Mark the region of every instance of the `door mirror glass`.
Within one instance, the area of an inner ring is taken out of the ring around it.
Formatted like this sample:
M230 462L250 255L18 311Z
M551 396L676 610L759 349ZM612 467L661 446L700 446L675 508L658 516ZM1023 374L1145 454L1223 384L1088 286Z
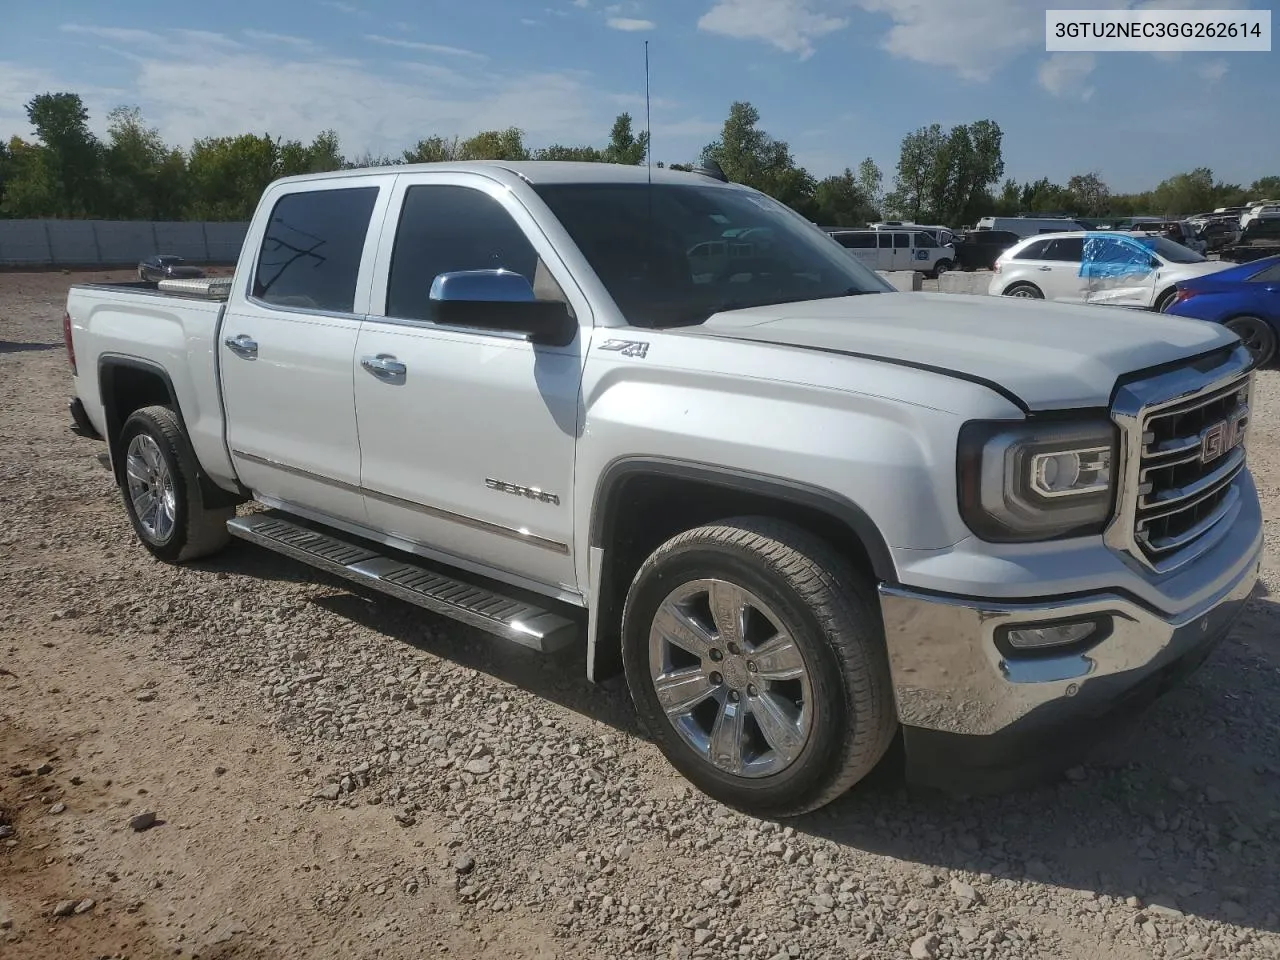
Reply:
M565 302L557 300L537 300L529 280L521 274L502 269L447 272L435 277L429 292L430 319L438 324L526 334L533 343L565 346L572 342L577 333L577 323Z

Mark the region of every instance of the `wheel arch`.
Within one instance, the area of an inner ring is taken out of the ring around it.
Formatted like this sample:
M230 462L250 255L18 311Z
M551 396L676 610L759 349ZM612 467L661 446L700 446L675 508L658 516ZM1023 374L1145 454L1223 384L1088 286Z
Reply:
M1043 298L1044 294L1042 289L1038 285L1031 281L1025 280L1017 280L1008 284L1001 289L1001 296L1009 296L1011 291L1019 287L1027 287L1034 290Z
M624 457L609 463L597 482L591 512L589 534L592 574L591 614L588 628L587 675L596 682L621 673L621 611L631 579L649 554L666 540L687 529L733 516L759 515L788 520L846 551L853 564L880 582L897 583L897 573L888 545L876 524L859 505L832 491L787 479L703 463L658 457Z
M98 380L100 399L103 407L108 448L114 477L117 483L123 483L124 459L120 446L121 432L130 415L137 410L150 405L162 405L172 408L182 427L184 439L187 430L178 396L169 373L161 364L143 358L114 354L103 354L98 360ZM213 482L200 464L188 439L186 445L196 467L204 502L211 507L233 505L244 501L244 497L226 491Z

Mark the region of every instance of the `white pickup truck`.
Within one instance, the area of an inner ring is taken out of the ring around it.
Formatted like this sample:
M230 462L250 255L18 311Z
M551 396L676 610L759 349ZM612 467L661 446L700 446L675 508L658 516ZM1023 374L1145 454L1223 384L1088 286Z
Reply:
M1013 300L895 292L819 229L762 193L704 174L590 164L480 162L346 171L276 181L261 199L232 280L73 285L65 319L76 431L106 440L127 513L143 545L162 561L181 562L219 550L232 535L497 635L547 652L575 645L595 681L624 673L639 715L670 762L711 797L762 815L791 816L829 802L870 772L901 734L908 777L931 784L995 785L1066 760L1202 660L1233 623L1256 581L1262 540L1259 502L1244 454L1253 371L1247 349L1224 328L1191 320Z

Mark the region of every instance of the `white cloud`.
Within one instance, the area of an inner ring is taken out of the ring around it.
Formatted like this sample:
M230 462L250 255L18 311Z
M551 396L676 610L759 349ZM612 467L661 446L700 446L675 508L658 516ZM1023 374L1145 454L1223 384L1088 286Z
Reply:
M648 31L656 28L656 24L652 20L629 18L609 18L606 24L612 29L627 32Z
M698 20L698 28L703 31L737 39L763 40L788 53L799 54L803 60L813 54L813 41L846 27L848 20L821 11L822 0L718 0L712 8Z
M412 41L372 34L365 34L364 39L375 43L407 49L449 56L463 57L478 60L488 60L487 56L470 50L444 45Z
M301 37L251 29L246 29L242 33L250 39L262 43L271 43L285 45L301 51L310 52L315 52L320 49L313 41Z
M197 138L257 132L308 141L326 127L337 130L347 155L396 153L428 135L467 136L481 130L520 126L534 147L552 143L602 143L617 112L627 108L636 117L637 96L628 90L609 89L589 73L565 70L515 72L451 47L448 63L401 61L385 56L404 44L388 45L368 61L330 56L264 33L244 36L252 44L235 47L171 30L100 34L89 28L77 32L108 42L121 67L100 72L129 78L113 89L70 82L62 71L0 61L0 140L14 134L32 136L23 105L38 92L71 88L83 96L95 132L104 133L107 111L120 103L136 104L169 143L186 148ZM664 156L692 155L710 127L701 120L687 120L680 105L656 97L653 102L655 131L661 131ZM438 44L407 47L430 55L441 52Z
M90 36L117 43L128 44L156 44L164 42L159 34L150 31L128 28L91 26L69 23L61 25L59 29L63 32Z
M320 0L320 5L349 15L362 15L366 12L361 8L353 4L339 0Z
M1088 101L1094 94L1095 88L1087 83L1097 64L1096 54L1091 53L1075 53L1059 52L1053 54L1041 62L1037 70L1037 79L1041 87L1055 97L1077 99Z
M1202 62L1196 65L1195 72L1201 79L1210 84L1215 84L1221 81L1229 71L1229 63L1224 59L1219 58Z

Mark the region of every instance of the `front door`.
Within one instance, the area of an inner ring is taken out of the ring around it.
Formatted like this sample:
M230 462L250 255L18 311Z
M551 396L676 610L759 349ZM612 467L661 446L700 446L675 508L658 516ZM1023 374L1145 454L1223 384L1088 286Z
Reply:
M1129 237L1090 237L1084 242L1081 270L1084 281L1086 302L1097 304L1145 308L1153 304L1161 263L1146 246Z
M566 300L582 323L590 324L588 305L527 210L505 190L481 175L461 173L403 174L397 181L391 211L400 211L396 222L388 221L378 256L369 316L360 332L355 351L355 397L362 458L361 479L370 525L409 542L421 551L481 572L494 569L522 576L535 589L571 594L577 589L572 552L574 467L583 358L582 335L567 347L535 345L520 335L471 328L442 326L430 321L429 292L436 275L453 271L504 268L528 277L538 298Z
M237 277L252 275L246 287L234 290L226 308L217 345L228 444L238 477L261 499L281 501L352 522L362 522L365 508L358 488L360 460L354 403L352 366L378 234L370 235L370 223L380 222L379 193L389 193L389 176L344 182L327 180L277 189L268 222L248 236Z

